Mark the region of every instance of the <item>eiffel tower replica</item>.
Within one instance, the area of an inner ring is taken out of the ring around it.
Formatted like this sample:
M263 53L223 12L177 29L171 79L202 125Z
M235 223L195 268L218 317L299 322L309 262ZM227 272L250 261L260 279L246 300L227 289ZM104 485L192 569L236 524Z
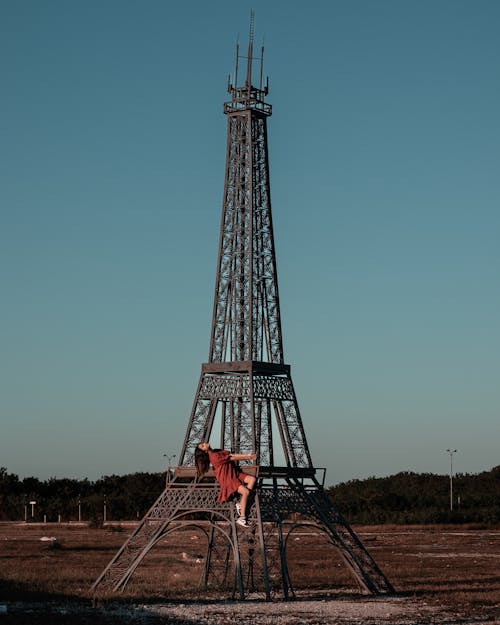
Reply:
M252 14L244 83L238 87L240 52L237 44L234 82L228 81L230 100L223 105L228 120L226 168L209 358L203 365L178 465L170 472L165 489L131 535L93 585L93 596L123 590L137 568L152 548L177 530L203 522L207 538L205 565L200 581L206 588L215 583L231 590L233 597L289 598L295 594L287 562L287 538L293 526L291 519L299 517L326 535L356 579L362 592L375 595L394 592L393 588L353 530L331 501L312 461L288 364L284 360L271 206L267 136L267 119L272 113L272 106L265 101L268 91L268 79L262 84L263 46L259 58L253 59L254 26ZM217 503L218 487L212 474L198 480L194 467L194 450L199 442L207 441L216 431L220 432L219 446L235 453L257 453L257 465L241 467L257 476L257 482L249 514L250 529L237 526L234 502ZM254 86L252 72L254 61L260 62L259 87Z

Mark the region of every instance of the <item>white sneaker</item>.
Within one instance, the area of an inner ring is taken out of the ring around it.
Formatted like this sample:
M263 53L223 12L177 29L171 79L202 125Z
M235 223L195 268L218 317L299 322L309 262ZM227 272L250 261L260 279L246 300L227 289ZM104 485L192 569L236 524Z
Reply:
M243 527L249 528L249 525L246 518L240 515L236 521L237 524Z

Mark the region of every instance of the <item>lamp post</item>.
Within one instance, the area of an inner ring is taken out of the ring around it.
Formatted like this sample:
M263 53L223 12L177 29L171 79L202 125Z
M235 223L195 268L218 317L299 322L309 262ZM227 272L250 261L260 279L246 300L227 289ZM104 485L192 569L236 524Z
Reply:
M31 505L31 518L34 519L34 509L37 502L34 500L30 501L29 500L29 504Z
M167 484L170 480L171 472L171 462L175 457L176 459L176 454L168 455L170 454L163 454L163 457L167 458L168 465L167 466L166 478Z
M453 511L453 454L457 453L457 449L452 450L447 448L447 452L450 456L450 511Z
M176 459L176 454L171 455L167 454L163 454L163 457L167 458L168 466L169 467L171 466L171 462L175 457Z

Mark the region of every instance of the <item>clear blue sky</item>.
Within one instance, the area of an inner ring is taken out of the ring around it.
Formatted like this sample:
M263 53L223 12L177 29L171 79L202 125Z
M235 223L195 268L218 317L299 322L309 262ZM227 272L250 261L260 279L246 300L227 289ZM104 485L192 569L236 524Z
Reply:
M285 346L314 462L328 468L327 483L406 471L446 473L450 467L446 448L458 448L454 467L460 472L479 472L500 464L500 2L493 0L397 0L237 1L25 0L0 2L0 420L0 465L22 476L88 477L163 469L164 454L180 453L202 363L207 360L225 160L226 119L222 113L228 73L233 71L236 38L246 46L250 9L255 8L256 45L264 41L274 115L269 120L271 182Z

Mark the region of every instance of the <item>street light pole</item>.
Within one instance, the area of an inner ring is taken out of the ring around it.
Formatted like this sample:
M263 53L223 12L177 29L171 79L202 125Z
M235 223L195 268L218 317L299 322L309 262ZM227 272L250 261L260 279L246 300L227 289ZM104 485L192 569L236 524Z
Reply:
M167 454L163 454L163 457L167 458L168 463L166 475L166 479L167 483L170 482L171 472L171 462L175 457L176 459L176 454L171 455Z
M163 457L167 458L168 463L168 467L172 466L171 465L171 461L175 458L176 458L176 454L171 455L167 454L163 454Z
M446 450L450 457L450 511L453 511L453 456L457 451L457 449L452 450L448 449Z

